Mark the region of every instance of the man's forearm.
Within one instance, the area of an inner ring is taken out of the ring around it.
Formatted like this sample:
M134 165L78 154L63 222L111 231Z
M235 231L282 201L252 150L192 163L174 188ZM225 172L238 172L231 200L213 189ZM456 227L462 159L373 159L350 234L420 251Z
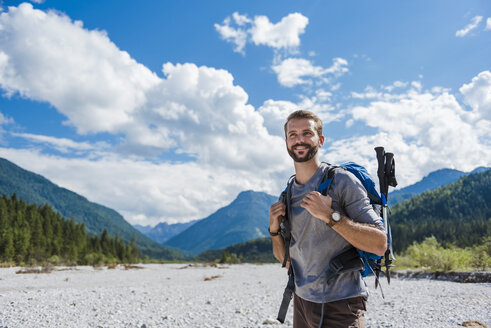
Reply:
M273 254L277 260L281 263L283 263L285 250L284 249L285 246L283 238L280 234L276 236L272 236L271 238L272 240Z
M343 216L339 222L332 227L337 232L347 241L355 247L361 250L376 254L381 256L385 253L387 246L387 239L385 232L374 226L353 221L347 217Z

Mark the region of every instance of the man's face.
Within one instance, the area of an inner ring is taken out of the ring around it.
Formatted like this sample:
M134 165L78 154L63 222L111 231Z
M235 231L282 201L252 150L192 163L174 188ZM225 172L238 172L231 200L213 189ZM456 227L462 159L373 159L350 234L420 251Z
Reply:
M295 162L306 162L313 158L317 154L319 147L323 146L324 137L318 135L315 129L315 123L313 120L305 119L292 119L287 123L286 142L287 149L289 154Z

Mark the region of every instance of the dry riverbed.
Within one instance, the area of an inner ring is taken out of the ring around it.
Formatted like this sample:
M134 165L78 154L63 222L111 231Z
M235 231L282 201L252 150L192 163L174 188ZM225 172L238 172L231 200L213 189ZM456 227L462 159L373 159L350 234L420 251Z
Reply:
M281 325L275 319L287 278L286 272L277 264L256 265L248 264L225 266L214 266L175 264L151 264L129 269L123 267L95 269L91 267L57 268L50 273L17 274L18 268L0 268L0 327L212 327L292 327L292 310L288 310L287 323ZM423 279L393 279L389 287L384 277L382 285L385 296L383 300L379 289L375 290L373 277L365 279L371 291L366 315L368 327L460 327L464 322L476 321L491 328L491 283L461 283Z

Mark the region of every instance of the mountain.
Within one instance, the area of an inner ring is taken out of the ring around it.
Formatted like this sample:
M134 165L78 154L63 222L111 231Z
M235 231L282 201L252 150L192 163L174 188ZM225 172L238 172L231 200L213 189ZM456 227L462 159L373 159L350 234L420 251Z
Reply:
M148 226L134 225L134 227L156 242L163 244L164 243L171 238L179 234L197 222L199 221L194 219L194 221L183 223L167 224L169 223L162 222L158 224L154 227Z
M134 224L133 227L142 233L146 235L147 233L153 229L153 227L149 225L143 226L144 225Z
M152 240L134 228L118 213L112 209L89 201L85 198L67 189L60 187L38 174L25 170L5 159L0 158L0 195L4 194L10 197L14 192L18 198L30 203L41 205L48 204L56 211L60 213L65 219L69 219L73 217L76 222L84 223L86 229L89 234L100 234L105 228L111 236L117 235L126 242L131 242L132 237L135 237L138 248L144 254L154 258L175 259L183 258L182 254L161 245Z
M427 191L408 200L399 203L392 208L392 214L389 218L391 223L394 249L396 251L404 250L415 241L419 242L430 236L434 236L445 245L452 244L462 247L472 246L480 243L483 237L491 235L491 169L484 171L485 172L469 174L452 183L434 190Z
M168 240L165 244L182 250L187 251L191 254L196 255L206 250L223 248L232 244L243 242L262 237L268 236L269 216L269 207L277 201L277 197L272 196L262 192L245 191L240 193L234 201L227 206L220 209L206 218L199 221L178 235Z
M483 167L479 167L470 172L464 172L452 169L442 169L432 172L426 176L420 181L414 184L401 189L395 190L390 193L388 198L390 205L394 205L403 200L411 198L411 197L422 193L429 190L433 190L439 187L452 183L456 181L462 177L470 174L482 172L490 168Z

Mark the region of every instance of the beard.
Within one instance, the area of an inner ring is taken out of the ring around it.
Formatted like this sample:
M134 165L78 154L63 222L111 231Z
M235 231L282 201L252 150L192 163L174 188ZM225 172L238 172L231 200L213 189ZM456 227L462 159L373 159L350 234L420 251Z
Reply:
M318 145L313 146L306 144L297 144L289 148L287 146L287 149L288 153L292 159L296 162L306 162L310 160L317 154L319 147ZM308 148L303 152L307 153L302 157L297 156L294 151L294 148L298 146L302 146Z

